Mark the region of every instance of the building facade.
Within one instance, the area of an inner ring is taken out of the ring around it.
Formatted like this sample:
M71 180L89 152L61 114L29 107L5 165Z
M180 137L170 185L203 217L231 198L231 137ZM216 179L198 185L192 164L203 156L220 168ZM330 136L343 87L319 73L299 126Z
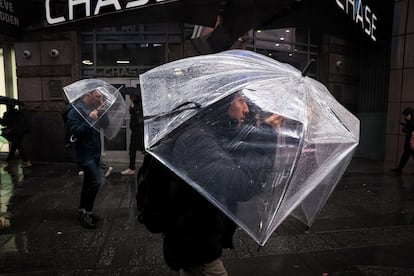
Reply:
M77 25L73 28L59 29L38 28L34 31L25 31L17 38L4 37L1 47L3 52L4 84L3 95L16 96L25 103L24 110L29 116L32 127L27 144L33 161L71 161L71 154L64 147L64 127L62 117L66 104L62 87L82 78L99 78L118 86L139 86L139 74L161 64L185 57L204 54L196 38L201 26L180 21L146 20L142 23L134 22L139 20L113 21ZM316 61L309 75L325 84L337 100L361 119L361 137L356 156L369 159L397 161L402 149L403 136L399 128L401 110L407 106L414 106L414 98L412 78L414 36L413 32L414 0L404 0L394 2L393 29L388 38L366 43L342 33L333 33L318 26L304 24L293 17L277 24L259 24L240 35L230 48L239 48L251 50L290 64L301 70L313 57ZM110 141L103 139L105 159L113 160L126 160L129 134L127 117L118 137ZM369 37L362 39L373 40L374 33L374 22L371 15L370 27L358 31L359 35ZM342 19L346 21L354 16L347 14L347 1L336 1L336 7L347 16ZM212 31L214 36L218 28L204 28L207 34ZM297 15L301 15L298 8Z

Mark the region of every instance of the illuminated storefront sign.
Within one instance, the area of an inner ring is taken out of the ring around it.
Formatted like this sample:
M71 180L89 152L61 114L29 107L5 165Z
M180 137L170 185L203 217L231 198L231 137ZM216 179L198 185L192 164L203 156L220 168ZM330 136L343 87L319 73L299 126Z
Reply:
M97 68L96 75L96 76L101 77L137 77L142 70L139 70L139 68L133 67L119 67L115 68Z
M362 0L336 0L337 6L344 11L347 15L352 16L352 19L356 24L360 26L363 31L374 41L376 41L376 37L375 33L377 28L376 25L377 20L377 16L368 5L363 4Z
M45 4L46 18L47 22L51 25L65 22L75 20L75 9L83 9L85 14L80 15L84 18L96 16L103 14L103 10L111 9L115 12L157 4L162 4L166 2L175 2L179 0L136 0L122 1L122 5L119 0L67 0L67 4L66 8L67 10L66 14L52 15L52 8L54 0L45 0ZM96 2L96 4L93 8L93 2Z

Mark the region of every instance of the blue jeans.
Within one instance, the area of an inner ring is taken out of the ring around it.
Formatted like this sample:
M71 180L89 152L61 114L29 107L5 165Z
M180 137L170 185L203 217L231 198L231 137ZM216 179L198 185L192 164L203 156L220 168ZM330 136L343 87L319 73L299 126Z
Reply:
M88 159L83 161L79 164L81 168L84 172L84 177L82 189L81 193L79 209L85 209L87 212L91 212L93 209L95 199L99 189L101 185L101 175L100 171L99 160Z

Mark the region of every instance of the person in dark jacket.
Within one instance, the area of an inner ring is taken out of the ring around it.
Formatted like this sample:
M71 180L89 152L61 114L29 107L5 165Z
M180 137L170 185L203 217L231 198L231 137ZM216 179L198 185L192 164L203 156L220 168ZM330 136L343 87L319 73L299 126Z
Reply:
M75 159L80 168L84 171L83 185L81 192L79 208L79 219L81 226L90 229L95 229L98 218L93 212L95 199L101 184L100 162L101 152L101 145L100 134L95 128L91 127L86 120L97 120L100 112L99 108L102 104L102 94L97 90L87 93L77 100L77 108L70 106L67 119L70 130L73 136ZM100 128L106 128L110 122L105 114L100 118L99 125Z
M181 132L172 138L175 142L173 149L174 160L190 175L195 174L203 175L209 180L206 189L210 191L218 191L214 198L233 208L237 208L237 202L248 200L260 191L260 187L257 183L262 171L273 165L277 138L275 129L281 124L281 116L277 115L269 116L259 131L254 125L245 125L249 108L243 94L237 93L220 102L220 106L213 106L193 118L197 123L189 123L190 127ZM228 275L221 259L223 248L233 248L232 239L236 226L230 219L184 181L174 181L171 185L170 192L168 225L164 235L164 258L168 266L175 270L180 270L180 275ZM264 139L268 141L269 148L264 150L255 147L256 143L250 143L257 140ZM218 114L217 120L211 118L213 112Z
M403 128L402 129L402 130L405 134L404 149L401 157L399 163L398 167L397 167L391 170L395 172L401 174L403 169L407 163L411 155L414 159L414 150L412 149L411 148L410 143L410 139L412 134L414 130L414 109L410 107L408 107L403 110L402 114L404 117L405 122L401 124Z
M7 109L0 121L1 124L7 128L2 130L2 135L8 140L10 144L10 148L9 153L6 159L9 164L13 158L16 151L18 151L20 158L22 161L22 167L29 167L32 165L28 158L23 146L23 140L25 136L28 132L28 126L26 120L23 113L19 110L15 108L14 104L8 104Z
M135 175L136 159L136 154L137 150L142 151L144 150L143 135L143 123L142 106L141 102L140 95L130 95L130 99L132 103L129 109L130 117L130 126L131 132L129 150L129 164L128 168L120 172L123 175Z

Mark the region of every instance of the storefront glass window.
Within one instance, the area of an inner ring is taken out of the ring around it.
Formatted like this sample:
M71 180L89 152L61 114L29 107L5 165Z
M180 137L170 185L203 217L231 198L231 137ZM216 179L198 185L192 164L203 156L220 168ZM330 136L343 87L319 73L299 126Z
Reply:
M80 35L82 65L81 63L82 77L138 77L138 75L152 68L170 61L169 48L175 48L174 53L177 53L176 48L180 48L182 44L181 28L179 24L168 24L158 23L156 24L141 24L125 26L109 27L94 29L89 32L85 32ZM176 60L176 54L171 58Z
M306 66L311 58L318 60L318 43L319 38L306 28L285 28L281 29L261 30L251 30L242 38L246 43L246 48L270 57L281 62L288 63L294 66L299 70L303 70ZM317 78L318 73L317 66L314 65L310 68L309 75L315 78Z

